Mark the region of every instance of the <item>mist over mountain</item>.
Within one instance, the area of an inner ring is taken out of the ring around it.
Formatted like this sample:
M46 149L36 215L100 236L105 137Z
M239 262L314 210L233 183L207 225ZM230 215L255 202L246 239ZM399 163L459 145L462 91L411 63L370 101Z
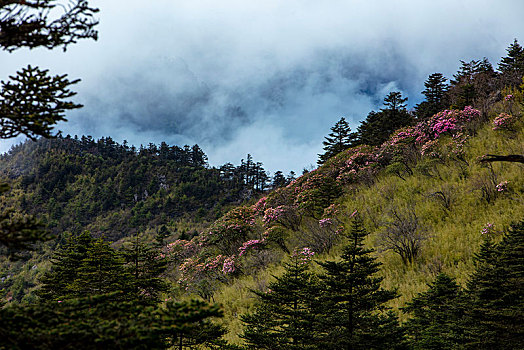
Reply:
M100 37L98 42L82 42L66 51L21 50L2 58L0 73L2 79L29 63L81 78L76 99L86 107L69 115L69 122L59 126L66 133L99 137L108 136L137 145L165 141L171 144L200 144L214 165L238 161L250 152L270 170L298 171L314 162L321 149L319 142L335 121L343 115L354 129L370 110L380 108L384 96L394 89L409 97L409 107L421 101L420 86L429 74L439 71L449 78L460 64L459 59L478 59L486 56L491 62L497 62L508 43L524 34L519 23L524 4L518 1L500 1L494 17L488 1L423 3L378 1L371 4L354 1L332 1L329 5L308 1L221 2L201 1L192 4L160 0L146 6L137 1L119 1L93 3L100 8ZM10 145L6 143L0 147L4 152Z

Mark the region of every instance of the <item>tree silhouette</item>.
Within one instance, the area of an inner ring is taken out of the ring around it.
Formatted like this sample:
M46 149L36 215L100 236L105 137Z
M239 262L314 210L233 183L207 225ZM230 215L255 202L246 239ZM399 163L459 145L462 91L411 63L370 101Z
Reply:
M323 154L319 154L318 165L325 163L328 159L336 155L346 149L350 147L355 138L355 134L351 132L349 125L343 116L331 129L331 133L327 136L323 142L324 147L323 148L325 152Z

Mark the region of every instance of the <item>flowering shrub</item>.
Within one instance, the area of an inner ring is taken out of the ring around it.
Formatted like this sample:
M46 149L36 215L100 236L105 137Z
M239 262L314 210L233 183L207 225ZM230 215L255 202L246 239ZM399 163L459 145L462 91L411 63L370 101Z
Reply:
M469 106L466 106L463 111L457 110L445 110L436 114L431 118L429 120L427 124L435 139L440 137L440 135L447 133L453 133L462 130L467 124L480 118L480 111Z
M333 203L334 199L338 198L341 194L341 190L339 186L332 177L318 172L313 174L311 172L298 179L295 189L295 201L294 205L302 214L319 219L325 208Z
M440 154L438 152L438 140L430 140L432 141L427 141L421 148L421 155L430 157L435 158L440 158Z
M327 218L319 220L319 226L323 228L330 226L334 223L333 222L331 218Z
M263 220L265 228L278 224L289 229L294 230L298 230L300 223L301 219L300 215L298 215L296 206L280 205L275 208L267 208L264 213Z
M233 254L238 248L247 238L249 233L254 229L256 222L255 210L251 207L242 206L234 209L230 211L212 225L205 237L208 243L219 248L221 252L225 253L229 255Z
M503 192L508 190L508 183L509 183L508 181L504 181L502 182L497 185L496 186L497 191L499 192Z
M222 273L226 274L231 274L235 272L237 268L235 265L235 262L234 257L229 257L224 260L222 268Z
M447 145L451 155L453 158L465 161L465 153L464 148L466 143L470 136L466 134L461 132L458 132L452 136L452 138L451 142Z
M269 208L264 211L263 221L265 226L268 227L279 220L283 216L286 211L285 206L282 206L282 205L275 208Z
M438 117L432 126L432 130L436 139L442 134L449 132L455 131L458 129L457 120L453 115L453 111L442 111L433 118Z
M179 285L187 291L199 294L202 298L207 299L211 296L217 282L222 282L226 281L224 269L224 264L229 257L222 255L208 257L206 260L200 257L196 257L187 258L179 267L180 276L178 280Z
M340 206L336 204L333 204L328 207L324 209L324 212L323 216L326 217L333 217L339 214L340 212L339 208Z
M308 247L304 247L304 248L297 250L296 248L293 252L292 257L297 258L299 262L299 264L305 264L311 261L315 253L309 248Z
M514 96L511 94L507 94L509 95L506 95L504 99L506 100L504 101L509 101L513 100Z
M167 244L163 251L160 255L161 258L167 257L172 258L178 260L187 258L197 253L200 249L200 247L196 240L186 241L188 240L180 240L180 239L168 244Z
M483 234L490 234L495 232L494 228L494 224L488 222L484 227L481 232Z
M516 122L516 118L513 116L506 113L501 113L496 117L493 122L493 130L513 130L513 127Z
M246 242L244 242L242 246L239 249L239 256L241 256L245 254L247 250L254 248L264 243L265 241L265 239L257 240L259 239L253 239L255 240L250 240Z
M259 199L257 203L252 206L255 215L257 215L261 213L264 213L265 210L267 205L267 197L263 197Z

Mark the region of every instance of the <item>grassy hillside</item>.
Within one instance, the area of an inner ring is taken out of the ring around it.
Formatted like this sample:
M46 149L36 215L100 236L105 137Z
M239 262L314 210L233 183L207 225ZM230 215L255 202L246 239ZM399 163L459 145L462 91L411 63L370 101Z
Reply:
M376 250L376 255L382 263L383 287L398 290L400 296L389 305L400 314L401 320L407 317L398 310L416 294L426 290L428 285L439 272L446 272L464 286L474 268L472 259L478 251L484 236L489 235L498 239L511 223L524 219L524 164L504 162L496 162L489 164L479 162L480 157L486 154L524 154L524 132L522 119L510 130L493 130L493 120L505 108L502 102L493 107L488 119L479 124L464 144L462 156L452 156L449 149L453 146L453 138L447 134L439 139L435 151L439 153L439 157L424 156L401 171L392 167L386 167L375 174L368 180L343 186L343 195L334 201L339 210L335 219L343 225L347 224L356 209L363 218L370 234L367 244ZM275 275L281 274L283 270L279 260L287 255L280 251L273 258L274 262L248 276L243 276L216 291L212 300L223 304L226 314L224 321L230 331L229 339L237 344L242 328L238 316L249 310L253 302L254 294L249 290L264 290ZM387 248L385 232L400 220L395 215L405 222L417 221L418 229L416 235L421 248L412 262L405 263L397 253ZM310 243L311 221L304 220L298 229L289 231L286 241L290 250L295 246L303 246ZM333 247L317 254L316 258L321 261L336 256L339 252L341 240L337 240ZM316 172L326 174L328 169L342 160L348 161L348 154L340 154ZM260 250L258 254L271 255L273 251L269 246L264 250ZM522 110L517 110L515 114L521 115Z

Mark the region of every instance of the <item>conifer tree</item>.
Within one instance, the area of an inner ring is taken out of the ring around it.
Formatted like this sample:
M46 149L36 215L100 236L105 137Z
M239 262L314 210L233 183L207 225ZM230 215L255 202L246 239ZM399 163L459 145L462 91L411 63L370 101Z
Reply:
M43 301L50 300L61 300L105 294L113 292L120 292L119 297L123 299L128 298L130 277L124 270L124 262L120 254L116 251L106 242L101 239L94 240L87 231L77 236L70 237L61 249L59 249L53 257L51 270L45 273L41 280L42 286L37 293Z
M328 159L336 155L346 149L350 147L355 138L355 134L351 132L349 125L343 116L331 129L331 133L327 136L323 142L324 147L323 148L325 152L323 154L319 154L318 165L325 163Z
M506 49L507 53L507 56L502 58L498 66L498 70L503 74L507 73L514 72L520 73L521 76L524 72L524 49L518 42L516 38L513 43Z
M167 259L161 256L159 251L144 243L138 235L123 249L123 255L126 263L125 268L126 273L130 276L129 281L129 289L132 299L147 304L156 304L160 299L161 293L165 292L169 289L169 285L161 275L167 270Z
M384 119L381 126L384 130L384 134L390 135L396 130L402 127L412 124L413 120L412 116L408 112L406 108L407 97L403 97L401 92L394 92L389 93L385 98L384 103L385 108L381 110L384 114Z
M69 286L70 294L66 297L75 298L106 294L113 292L121 292L124 299L124 293L128 293L129 289L130 276L124 271L124 262L122 256L106 242L101 237L92 243L88 248L85 255L76 271L76 275L74 280Z
M381 126L383 118L383 113L379 112L371 111L367 116L365 120L361 121L361 122L357 129L358 140L358 144L369 145L378 145L382 143L388 137Z
M314 329L315 311L315 304L317 292L315 277L309 270L308 262L310 251L304 249L301 253L295 253L290 263L285 264L286 270L282 277L277 277L275 281L269 284L267 292L255 292L259 300L254 312L242 316L242 321L245 326L242 336L249 349L317 349Z
M200 301L195 301L178 303L168 302L162 307L147 306L130 301L123 301L116 299L114 294L40 304L17 304L0 309L0 349L39 349L43 350L58 349L113 349L117 350L146 349L193 349L203 345L208 349L233 349L220 339L224 332L223 328L212 322L212 318L222 317L222 312L217 305L209 305Z
M287 185L287 181L285 177L282 172L282 171L278 170L280 171L276 171L274 175L273 175L271 187L274 189Z
M481 60L473 60L468 62L461 60L461 66L456 74L453 75L454 79L450 81L451 85L449 92L451 108L462 109L467 106L472 106L477 104L479 99L486 99L490 92L495 88L492 83L495 73L491 64L486 57Z
M402 96L401 92L391 92L384 98L384 107L378 112L371 111L365 120L358 127L356 135L358 144L379 145L386 141L393 132L398 129L412 124L413 120L412 116L406 109L406 103L407 99Z
M94 241L89 232L85 231L77 236L70 236L66 238L64 244L56 250L51 259L51 269L44 274L40 280L41 288L35 292L44 301L54 300L56 301L65 299L70 297L71 289L71 285L76 278L80 267L87 254L87 251L92 245Z
M9 52L22 48L31 48L44 47L50 49L60 46L65 50L67 46L85 38L97 39L98 33L95 29L98 22L94 17L98 9L90 7L87 0L73 0L66 5L50 0L41 1L0 1L0 49ZM81 107L82 106L66 100L75 95L69 88L79 80L69 81L65 75L50 76L47 70L42 70L37 67L28 66L10 77L11 81L1 81L0 92L0 140L23 135L33 140L40 136L51 138L53 127L57 122L65 120L64 111ZM29 248L32 243L48 239L49 235L43 231L43 226L38 220L26 215L18 215L12 210L0 212L0 246L5 246L13 253ZM0 195L8 190L8 185L0 183Z
M444 274L439 274L434 281L429 287L428 291L419 294L402 310L413 315L404 325L410 341L413 350L440 349L456 349L462 347L464 342L464 331L462 326L462 320L464 313L461 303L463 296L462 292L454 279Z
M320 334L320 349L400 349L405 348L402 330L399 326L396 316L387 311L384 304L397 296L395 291L385 290L380 287L382 278L376 276L380 265L372 255L373 250L364 248L363 240L367 234L363 226L361 218L356 217L347 236L348 242L343 249L341 260L318 262L326 272L320 276L322 289L319 304L323 313L315 320Z
M448 89L446 82L447 79L440 73L433 73L428 78L424 84L425 88L422 92L427 99L415 107L416 115L418 119L426 119L446 108L447 102L446 93Z
M481 248L480 252L476 257L476 269L467 286L466 319L464 326L466 334L466 349L524 349L524 220L510 228L499 244L494 245L490 239L486 239Z

